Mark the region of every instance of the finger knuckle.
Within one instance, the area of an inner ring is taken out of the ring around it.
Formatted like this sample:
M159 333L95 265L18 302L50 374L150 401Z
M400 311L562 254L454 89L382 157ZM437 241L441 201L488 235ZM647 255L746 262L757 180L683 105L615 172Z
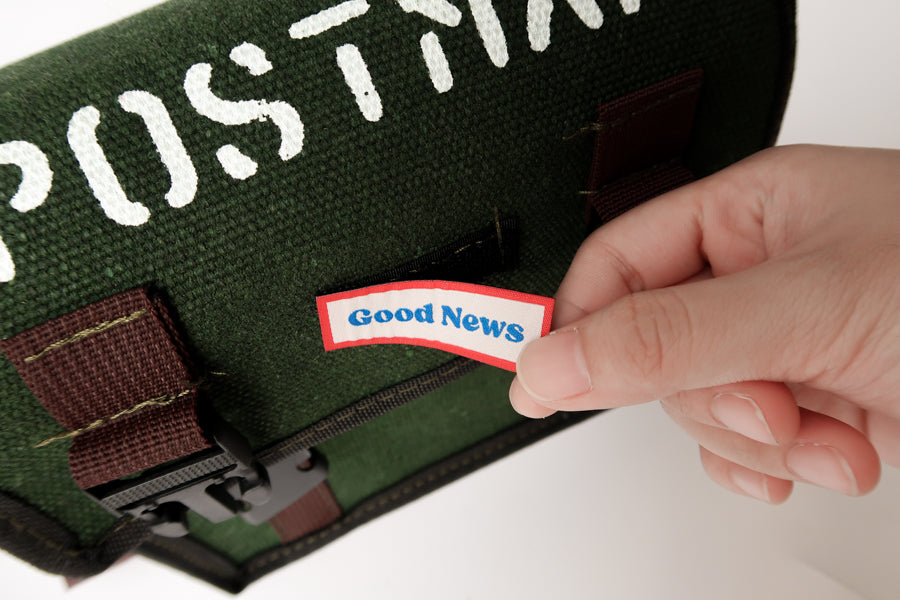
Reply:
M685 337L684 324L690 322L685 317L686 311L676 296L664 291L658 291L651 294L638 294L627 297L620 302L618 318L623 328L623 334L618 342L624 367L631 370L623 374L634 378L638 381L657 381L670 375L673 360L678 354L681 340Z
M606 264L611 267L610 271L618 277L618 286L624 294L633 294L648 289L639 270L614 246L599 237L592 240L589 248L592 253L591 262L595 264Z
M624 329L622 337L618 340L624 367L631 371L626 373L639 381L656 380L664 370L667 353L666 342L672 329L667 310L663 308L653 294L636 294L623 299L617 317Z

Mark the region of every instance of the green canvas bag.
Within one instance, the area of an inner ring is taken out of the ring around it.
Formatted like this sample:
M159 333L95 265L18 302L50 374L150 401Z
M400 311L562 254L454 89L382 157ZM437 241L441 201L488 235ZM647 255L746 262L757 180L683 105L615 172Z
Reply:
M546 332L550 311L539 297L551 296L587 231L647 199L772 145L783 113L793 68L794 2L778 0L176 0L0 70L0 502L0 546L45 570L75 577L93 575L134 550L233 591L323 545L359 525L586 416L566 414L531 422L512 412L506 396L515 358L498 358L487 342L520 348L528 325L428 296L453 291L540 307L537 322ZM373 291L413 290L404 305L357 306L338 319L328 303L372 297ZM347 329L392 324L394 333L339 341L335 318ZM426 340L401 333L406 325L450 331L460 339Z

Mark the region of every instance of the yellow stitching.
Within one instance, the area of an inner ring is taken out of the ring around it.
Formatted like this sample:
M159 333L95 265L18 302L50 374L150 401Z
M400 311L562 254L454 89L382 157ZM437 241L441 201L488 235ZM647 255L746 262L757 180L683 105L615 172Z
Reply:
M64 555L72 557L77 557L81 552L67 548L53 541L42 534L20 522L14 518L4 514L0 514L0 520L6 521L13 527L25 533L34 538L40 543L49 548L55 550Z
M459 254L475 246L479 245L484 242L481 240L479 240L461 247L454 251L454 254ZM431 263L431 265L437 264L437 261Z
M85 553L92 551L101 546L113 535L126 526L137 520L136 516L123 521L110 531L105 534L93 547L83 548L77 550L66 547L52 540L40 532L20 522L16 519L6 514L0 514L0 520L6 521L13 527L27 534L46 547L56 551L68 557L76 558Z
M119 325L127 323L139 319L148 313L148 309L141 309L129 315L100 323L89 328L78 332L66 338L57 341L51 344L36 354L25 358L23 362L32 362L40 358L46 354L61 347L72 343L77 342L90 336L107 330Z
M650 104L633 111L616 120L604 123L600 122L594 122L584 126L574 133L561 139L563 142L567 142L581 135L592 132L599 133L619 126L635 117L651 111L664 104L681 96L689 94L698 91L703 86L700 84L695 84L687 88L682 89L673 93Z
M112 529L105 533L95 546L99 546L103 544L111 537L119 531L137 521L139 519L133 515L129 515L129 517L125 519L120 519L120 522Z
M591 196L599 194L614 186L641 180L662 170L682 166L680 158L676 157L656 164L641 171L635 172L619 179L602 185L598 188L594 190L580 190L576 194Z
M294 441L288 448L292 448L296 446L296 444L310 437L314 434L314 432L310 432L295 440Z
M195 390L193 388L184 390L176 394L170 394L145 401L129 408L123 410L109 417L105 417L98 419L84 427L51 437L35 445L34 448L40 448L48 445L54 442L66 439L73 438L86 432L100 427L114 420L140 411L146 408L154 406L166 406L172 403L176 400L189 394Z

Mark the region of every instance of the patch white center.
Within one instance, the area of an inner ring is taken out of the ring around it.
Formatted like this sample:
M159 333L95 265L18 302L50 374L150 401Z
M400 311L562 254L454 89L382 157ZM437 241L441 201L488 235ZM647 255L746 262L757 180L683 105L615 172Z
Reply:
M319 297L317 301L325 349L330 350L361 345L392 343L411 344L442 349L513 371L519 354L528 342L543 336L549 331L553 302L550 298L478 285L443 281L415 281L380 285Z

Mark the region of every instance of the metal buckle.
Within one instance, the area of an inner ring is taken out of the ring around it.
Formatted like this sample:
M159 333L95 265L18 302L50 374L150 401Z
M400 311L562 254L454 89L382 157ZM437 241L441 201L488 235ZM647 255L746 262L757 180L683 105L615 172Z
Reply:
M174 465L154 468L133 479L115 481L88 489L87 493L115 515L131 514L149 523L154 533L168 537L179 537L187 534L187 510L192 510L211 522L218 523L238 515L251 524L259 524L267 521L323 482L327 476L327 465L323 457L305 448L296 448L262 454L260 459L253 455L246 439L221 419L214 418L209 429L219 447L197 453Z

